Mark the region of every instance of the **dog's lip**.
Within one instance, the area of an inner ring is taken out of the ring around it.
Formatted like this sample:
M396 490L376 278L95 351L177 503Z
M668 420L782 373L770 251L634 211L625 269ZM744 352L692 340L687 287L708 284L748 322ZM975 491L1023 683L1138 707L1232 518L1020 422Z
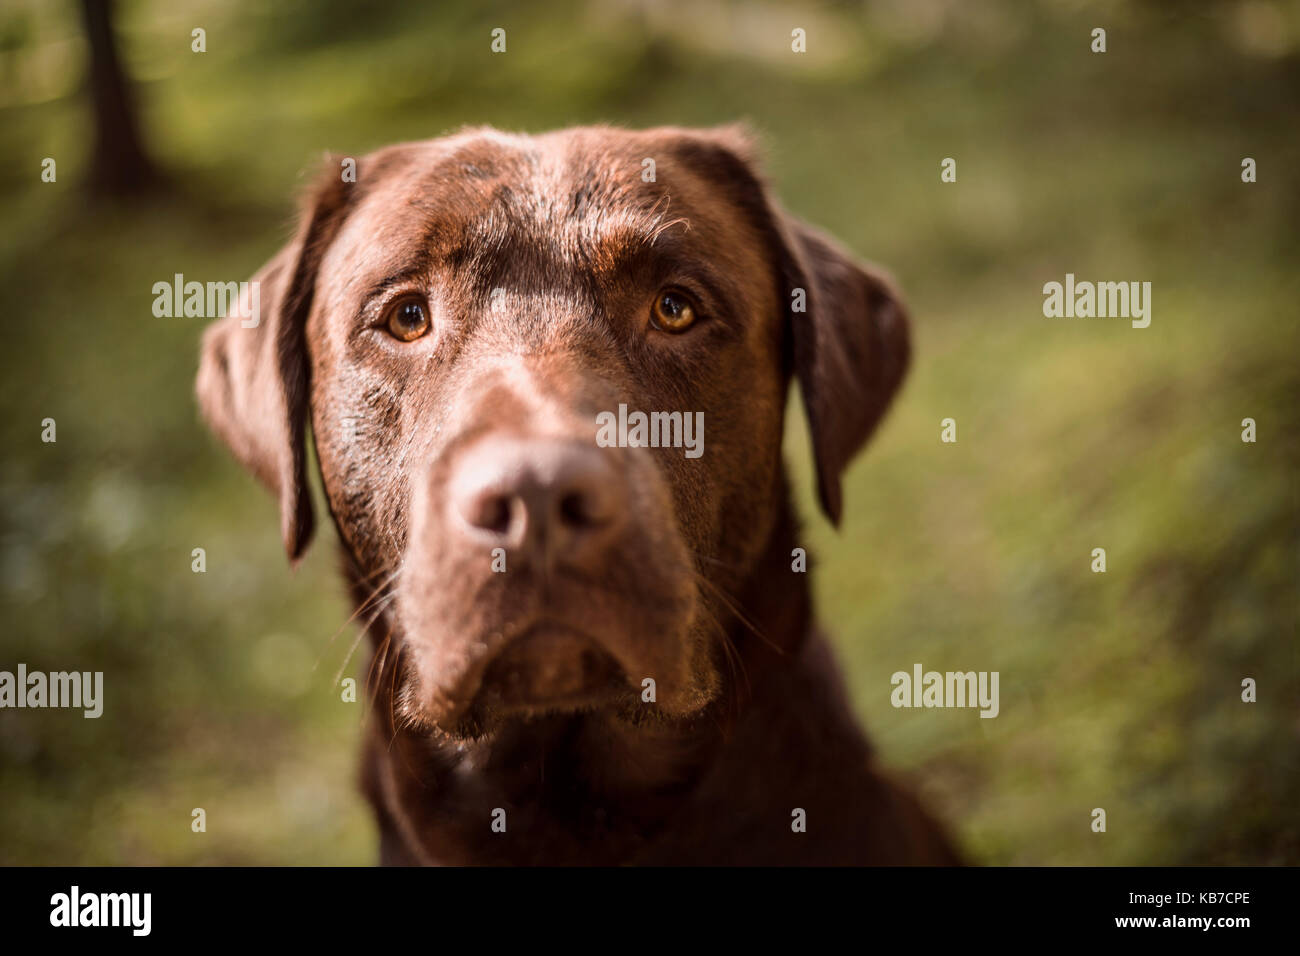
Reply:
M626 676L618 661L587 633L565 622L542 620L520 630L486 668L475 703L505 713L525 713L585 709L616 703L630 692Z

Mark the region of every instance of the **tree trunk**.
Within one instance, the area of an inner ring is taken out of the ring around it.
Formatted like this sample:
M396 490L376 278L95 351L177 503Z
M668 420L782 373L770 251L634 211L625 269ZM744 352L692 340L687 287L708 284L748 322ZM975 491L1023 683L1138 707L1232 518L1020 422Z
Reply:
M95 127L95 151L91 158L92 168L89 184L93 193L104 196L123 196L143 192L157 184L157 174L142 145L130 90L119 59L112 23L112 0L81 0L81 9L90 49L90 60L87 80L92 103Z

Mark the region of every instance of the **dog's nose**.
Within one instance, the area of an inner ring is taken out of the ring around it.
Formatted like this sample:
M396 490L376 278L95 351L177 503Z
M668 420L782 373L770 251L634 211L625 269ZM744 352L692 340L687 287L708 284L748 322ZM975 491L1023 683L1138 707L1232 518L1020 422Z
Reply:
M466 452L451 478L449 504L463 534L487 547L499 547L552 564L591 567L599 563L623 522L626 511L626 489L608 451L578 442L557 439L492 437L479 442Z

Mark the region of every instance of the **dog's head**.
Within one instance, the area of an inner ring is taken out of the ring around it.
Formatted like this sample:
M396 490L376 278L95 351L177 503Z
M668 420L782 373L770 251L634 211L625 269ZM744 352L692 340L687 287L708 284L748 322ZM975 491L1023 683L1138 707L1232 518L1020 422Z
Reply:
M840 517L840 473L874 428L903 377L908 358L907 320L888 282L782 211L769 198L739 130L581 128L534 137L479 130L380 150L355 164L333 163L309 197L298 234L258 275L261 316L233 314L207 330L196 388L206 418L239 458L279 496L285 547L296 561L313 533L304 430L310 420L328 504L350 558L403 651L400 699L407 721L459 736L483 733L500 721L545 712L595 708L674 719L696 714L719 694L731 600L766 546L783 503L781 435L790 376L798 377L810 423L822 505L833 521Z

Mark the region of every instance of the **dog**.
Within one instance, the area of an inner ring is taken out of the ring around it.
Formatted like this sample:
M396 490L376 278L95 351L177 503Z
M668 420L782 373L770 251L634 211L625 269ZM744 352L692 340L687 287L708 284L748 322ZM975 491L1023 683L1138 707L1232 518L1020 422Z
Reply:
M842 472L876 428L909 367L908 315L891 281L779 207L758 169L751 133L732 125L713 129L584 127L531 136L480 128L381 149L355 163L334 159L308 194L296 235L257 275L262 315L228 315L204 332L196 390L203 416L234 453L278 498L284 546L296 565L314 532L305 431L311 435L352 598L372 640L362 785L377 815L383 864L694 865L959 864L951 838L907 790L879 771L850 707L827 641L815 626L781 447L788 392L797 379L808 420L821 508L839 524ZM672 445L681 420L699 423L697 456ZM620 415L617 441L596 442L598 422ZM637 412L658 426L658 442L627 426Z

